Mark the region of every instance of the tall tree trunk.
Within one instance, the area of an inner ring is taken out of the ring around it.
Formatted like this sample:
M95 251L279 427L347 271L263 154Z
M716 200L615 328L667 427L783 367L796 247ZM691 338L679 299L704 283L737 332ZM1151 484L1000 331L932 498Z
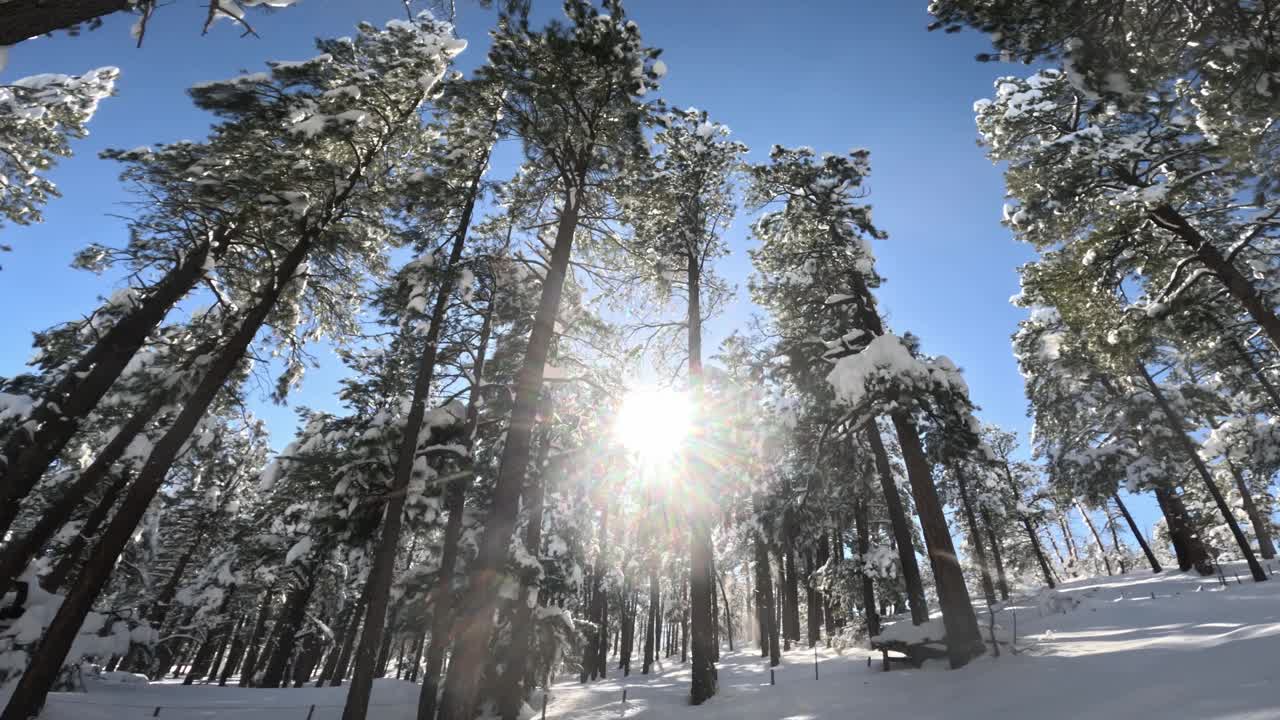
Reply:
M881 633L880 619L875 610L876 596L872 578L864 571L860 571L862 591L862 599L867 629L869 637L875 637ZM865 499L855 500L854 515L855 531L857 538L860 559L864 564L870 549L870 534L866 503Z
M256 618L254 627L247 643L238 686L243 687L251 687L253 676L257 671L260 654L260 646L264 640L266 626L272 613L272 606L274 598L274 588L269 587L264 592L262 601Z
M1055 583L1051 569L1040 545L1038 537L1034 527L1030 519L1024 515L1021 520L1032 546L1035 555L1042 572L1045 581L1047 585L1051 589L1055 587Z
M688 573L686 572L682 582L681 611L680 627L681 631L681 662L682 664L688 661L689 638L689 631L688 588L689 582Z
M223 617L223 619L207 633L206 638L193 660L187 676L184 680L184 685L191 685L198 679L209 677L216 673L225 645L226 637L232 629L235 619L230 617ZM220 617L225 615L236 593L236 588L233 584L225 593L217 613Z
M1280 319L1263 293L1226 257L1181 214L1171 206L1162 204L1149 211L1150 216L1157 224L1174 233L1194 252L1198 260L1219 280L1230 296L1240 304L1268 338L1276 349L1280 349ZM1255 574L1255 580L1266 580L1265 575L1259 579Z
M887 452L875 421L871 420L864 428L864 435L872 451L899 559L899 564L905 586L913 624L918 625L928 621L929 613L922 580L916 558L911 526L906 516Z
M968 535L979 567L981 585L988 608L996 603L995 590L990 571L985 544L980 530L969 494L965 474L957 464L953 469L956 477L963 510L968 527Z
M466 494L470 486L471 474L467 473L450 481L446 487L444 507L447 517L441 551L440 580L431 592L432 621L423 674L423 683L419 698L417 720L435 720L441 677L446 651L453 639L454 601L452 586L458 560ZM473 381L469 391L467 414L466 442L469 450L474 446L474 436L478 426L482 384L496 303L492 296L485 311L471 374Z
M217 679L219 687L225 687L229 679L237 670L245 657L246 637L245 618L241 617L231 636L226 657L226 662L222 666Z
M326 657L314 686L321 687L328 682L336 670L339 658L346 644L346 639L349 632L354 635L354 625L358 624L359 620L357 613L360 606L360 600L352 599L338 614L334 627L334 635L331 648Z
M8 531L20 508L20 504L75 434L84 418L90 414L175 303L191 291L203 276L206 259L221 253L232 233L228 225L212 233L208 241L198 244L88 350L84 353L42 397L27 424L35 428L33 433L22 431L12 433L5 443L0 481L0 537Z
M303 567L299 583L289 595L278 619L274 630L275 646L263 673L260 687L275 688L287 686L287 667L296 646L296 638L304 623L306 610L316 585L319 569L309 564Z
M1066 518L1066 513L1057 508L1055 503L1055 507L1058 511L1058 523L1071 561L1074 566L1079 566L1080 560L1074 537Z
M1128 573L1126 560L1127 550L1121 542L1116 525L1115 518L1105 499L1102 503L1102 508L1106 522L1106 527L1109 531L1111 535L1114 549L1117 553L1117 561L1119 565L1120 574L1124 575Z
M785 588L786 592L785 619L784 626L789 640L800 642L799 598L799 576L796 566L794 549L792 545L792 531L788 529L785 550Z
M1273 559L1277 554L1272 540L1269 522L1265 519L1255 503L1253 495L1243 474L1235 463L1228 458L1226 463L1235 481L1237 489L1240 494L1243 508L1254 530L1258 543L1261 557L1268 560Z
M1268 578L1254 554L1251 547L1199 453L1199 449L1187 433L1182 418L1174 414L1158 384L1153 380L1142 362L1136 362L1135 368L1156 400L1170 428L1203 481L1236 541L1242 555L1245 559L1255 582L1265 582ZM1272 341L1280 348L1280 321L1273 314L1269 316L1276 326L1276 334L1272 336Z
M722 605L724 613L724 626L726 630L727 638L730 652L734 650L734 641L731 606L727 596L722 572L717 575L721 598L723 601Z
M1002 600L1009 600L1009 587L1003 557L1000 540L997 534L989 512L986 508L982 508L982 515L983 523L985 527L997 573L997 586Z
M308 233L284 258L269 286L246 314L241 325L207 366L205 374L191 394L171 427L155 445L139 475L132 483L119 509L93 549L84 568L62 604L4 710L0 720L26 720L42 707L80 627L113 570L116 561L165 478L174 460L232 373L240 364L249 346L316 239Z
M649 594L648 613L646 626L649 630L646 635L642 669L642 674L649 674L655 660L656 644L659 640L657 633L660 626L659 607L659 583L656 568L651 568L649 575Z
M61 588L70 576L90 538L94 536L113 508L127 484L130 476L127 470L121 470L112 479L102 496L88 514L75 536L62 551L62 556L49 574L41 579L42 586L50 592L55 592ZM49 511L25 537L6 551L12 551L16 561L25 563L30 561L45 543L51 539L59 526L57 515L67 505L61 497ZM9 575L0 573L0 582ZM52 522L47 522L52 518L57 518Z
M932 567L947 637L948 653L952 669L966 665L970 659L985 652L985 645L980 634L977 621L942 508L915 423L904 412L895 412L892 417L899 440Z
M366 719L373 680L379 666L377 662L403 520L403 512L408 487L418 455L422 427L433 381L439 340L446 318L450 298L454 290L453 278L461 259L480 185L481 171L473 177L452 245L445 272L436 297L415 375L411 405L405 424L378 545L368 580L373 586L366 609L363 634L356 652L355 667L342 716L343 720L362 720ZM488 161L487 152L482 168Z
M770 570L769 554L764 540L756 530L753 534L753 544L756 580L755 585L757 614L760 630L762 657L769 656L771 668L780 664L778 629L774 616L774 606L773 583ZM758 507L759 500L757 495L756 503Z
M509 652L501 682L499 701L503 720L519 720L520 711L531 688L522 684L529 673L533 634L533 606L524 598L530 590L537 591L536 577L522 579L521 594L514 603ZM524 502L527 518L523 543L529 556L536 559L541 558L543 518L546 487L551 470L547 465L552 442L550 432L544 430L541 435L533 471L525 489ZM550 418L554 412L549 395L543 401L542 417Z
M444 720L471 720L476 713L481 672L493 630L497 589L503 578L502 571L513 534L522 490L529 460L531 435L543 383L543 373L547 361L579 216L580 189L584 186L585 173L579 173L571 191L566 191L557 229L556 240L549 259L540 299L526 353L516 384L509 425L494 490L492 506L480 542L463 608L468 612L456 642L441 710Z
M813 585L815 568L811 549L806 549L804 555L805 568L806 634L807 643L810 648L817 646L821 630L821 618L820 605L816 590Z
M1101 537L1091 519L1088 515L1084 507L1077 502L1075 506L1092 536L1103 560L1106 571L1109 576L1113 575L1113 569Z
M718 655L718 644L715 640L715 624L717 620L713 608L715 590L712 584L713 553L711 535L715 509L706 501L696 503L690 510L690 605L692 641L691 704L699 705L715 695L718 688L718 676L715 660ZM695 421L694 440L707 430L705 426L707 415L703 393L702 344L702 323L700 287L702 270L701 257L691 250L686 254L688 355L688 377ZM702 446L696 442L687 444L688 465L693 483L711 483L714 477L710 462L700 454ZM705 498L710 492L694 492L693 497Z
M1157 484L1153 489L1160 509L1165 517L1167 529L1179 569L1184 572L1194 567L1201 575L1210 575L1213 571L1213 566L1203 545L1190 529L1190 524L1185 507L1175 493L1170 489Z

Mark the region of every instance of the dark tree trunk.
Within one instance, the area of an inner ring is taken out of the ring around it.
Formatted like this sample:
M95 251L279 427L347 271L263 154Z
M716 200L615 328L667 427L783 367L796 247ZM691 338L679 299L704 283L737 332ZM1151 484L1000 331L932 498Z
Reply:
M455 285L452 279L461 259L480 185L479 171L472 180L450 251L443 279L438 290L415 375L411 405L405 424L378 545L368 581L373 587L365 610L364 629L355 657L355 665L342 716L343 720L365 720L374 677L384 675L385 653L382 649L383 630L401 532L406 493L418 454L418 443L434 377L438 345ZM487 153L481 168L488 164Z
M1265 519L1255 503L1253 495L1243 474L1235 463L1228 458L1226 462L1232 474L1241 497L1242 505L1251 524L1258 542L1260 554L1263 559L1273 559L1277 554L1271 536L1269 522Z
M119 509L93 549L84 568L62 604L2 714L0 720L25 720L40 711L79 629L114 568L116 561L163 482L174 460L232 373L241 363L246 351L285 288L310 250L314 238L310 235L301 239L283 260L269 287L246 314L241 325L207 366L207 370L170 428L154 447L138 477L132 484Z
M774 620L774 598L768 550L757 531L753 540L755 560L756 588L756 606L761 638L762 656L770 657L770 667L777 666L780 662L778 627Z
M1042 572L1045 582L1050 589L1056 586L1050 566L1043 552L1035 529L1029 517L1023 516L1021 520L1030 541L1032 548Z
M806 639L809 647L815 647L820 639L821 627L821 606L817 591L814 585L814 576L815 568L811 550L806 550L804 557L806 572L805 590L806 598Z
M690 603L692 643L691 698L692 705L699 705L714 696L718 689L718 675L715 663L719 649L715 637L716 614L713 608L715 592L712 576L714 562L711 534L716 509L706 502L700 502L691 510L690 531ZM706 410L703 395L702 341L702 322L700 289L702 266L698 254L690 251L686 257L687 283L688 377L696 422L705 423ZM686 452L694 482L710 482L713 475L709 461L701 455L701 446L694 444ZM694 493L695 498L705 497L706 493Z
M785 590L786 594L784 628L789 640L799 642L800 638L798 575L790 530L788 530L785 551Z
M42 586L50 592L56 592L65 584L88 542L108 516L128 482L129 474L126 470L117 473L104 493L86 517L77 534L62 551L62 556L49 574L41 579ZM70 512L63 513L71 503L64 498L58 500L23 539L7 550L13 552L15 562L28 563L53 536L57 529L69 519ZM5 567L5 574L0 574L0 581L9 576Z
M79 428L81 421L92 412L172 306L189 292L204 274L204 265L214 243L222 247L230 232L224 228L219 230L217 238L196 247L117 322L88 350L77 360L45 395L30 419L35 432L13 432L4 445L3 475L0 479L0 537L8 531L20 508L20 502L35 486ZM0 8L0 17L11 12Z
M1180 570L1185 571L1194 569L1200 574L1206 576L1214 574L1214 566L1207 549L1200 537L1193 532L1187 509L1178 494L1172 489L1158 485L1154 488L1159 506L1165 516L1168 529Z
M689 629L688 590L689 578L686 572L682 586L681 618L680 621L681 639L680 643L681 647L681 662L682 664L688 661L689 638Z
M266 626L272 613L273 596L274 590L269 587L263 594L263 599L251 634L247 643L239 681L239 687L251 687L253 680L253 676L257 671L260 654L260 646L264 640Z
M304 573L298 585L289 595L278 619L274 630L275 642L274 649L265 668L259 687L276 688L285 686L287 682L286 669L296 646L296 638L304 623L306 610L314 590L319 572L318 568L305 566Z
M726 592L722 573L717 575L724 614L724 625L726 632L730 652L734 650L734 642L732 618L731 607Z
M1170 428L1203 481L1225 521L1230 529L1242 555L1245 559L1255 582L1267 581L1268 577L1255 556L1249 543L1199 453L1199 449L1187 433L1181 417L1174 414L1162 391L1147 371L1143 363L1137 362L1135 368L1156 400ZM1275 332L1271 337L1273 343L1280 347L1280 320L1273 314L1269 314L1270 321L1275 324Z
M219 687L225 687L229 679L238 669L245 656L246 643L244 622L242 618L232 636L228 649L226 660L217 679Z
M1109 577L1114 574L1113 569L1101 537L1091 519L1082 505L1076 502L1076 508L1090 532L1094 540L1100 554L1104 562L1104 566Z
M864 572L858 572L861 578L862 594L868 637L874 637L880 634L880 619L875 610L876 596L872 578ZM854 513L855 532L857 537L859 555L864 561L870 548L870 536L866 502L860 498L856 503Z
M1058 508L1058 521L1060 532L1062 533L1069 557L1073 566L1079 567L1079 554L1076 547L1073 534L1066 519L1066 514Z
M131 0L11 0L6 3L0 3L0 46L17 44L25 40L72 27L113 13L129 11L132 7Z
M979 568L981 585L988 608L996 603L995 590L990 571L986 548L967 487L967 480L964 473L957 464L953 469L957 482L963 510L968 528L968 534Z
M1002 600L1009 600L1009 587L1003 557L1000 540L997 534L989 512L984 508L982 512L983 520L997 572L997 587Z
M360 606L361 600L351 600L339 613L334 628L333 644L326 657L320 673L315 683L315 687L321 687L331 679L336 670L341 653L349 646L346 641L349 634L354 635L354 627L359 621L357 613Z
M193 660L187 676L184 680L184 685L192 685L194 681L211 675L217 671L217 664L214 660L215 656L220 660L221 655L225 647L225 637L231 629L232 618L224 617L216 626L210 629ZM217 612L219 616L225 615L235 595L236 588L232 586L225 594Z
M962 667L972 658L985 652L985 644L982 639L969 595L928 463L921 444L917 428L907 415L899 412L892 415L906 466L932 567L947 637L949 659L952 668Z
M1128 573L1126 560L1127 550L1123 545L1119 537L1114 515L1112 513L1105 500L1102 502L1102 508L1106 522L1106 527L1110 532L1115 550L1117 553L1117 561L1119 565L1120 574L1124 575Z
M521 493L529 461L531 435L543 383L543 374L547 361L579 216L579 197L576 192L566 194L558 225L555 243L549 257L541 296L515 389L509 424L493 496L492 506L481 538L465 601L466 617L460 624L461 631L456 641L442 704L443 720L470 720L476 713L481 675L494 625L494 612L499 572L505 561L515 527ZM575 178L574 188L583 188L585 177L585 171Z
M1280 349L1280 318L1276 314L1271 303L1235 265L1230 258L1223 256L1216 246L1205 238L1187 219L1171 206L1164 204L1149 211L1151 218L1160 226L1175 233L1195 254L1198 260L1218 279L1231 297L1237 301L1257 324L1276 349ZM1265 574L1260 579L1255 572L1255 580L1266 580Z
M649 575L649 600L646 626L648 630L645 642L642 669L642 674L649 674L653 665L658 641L658 629L660 625L659 608L659 583L656 569L651 569Z
M922 580L916 558L911 526L904 510L887 452L874 419L864 428L864 434L872 451L899 559L899 563L905 586L913 623L917 625L927 622L929 613Z
M417 720L435 720L445 653L453 640L454 601L452 583L457 567L466 496L471 480L470 472L450 482L446 487L444 509L447 515L441 553L440 572L441 580L432 591L432 621L417 712ZM473 383L469 391L466 438L468 448L472 447L479 417L480 394L492 324L495 301L491 298L486 309L477 346L472 372Z
M523 591L514 604L510 648L501 684L499 701L503 720L519 720L520 711L532 688L524 685L532 667L530 657L533 641L533 607L525 601ZM552 440L549 432L542 431L535 462L535 469L526 485L524 497L527 519L523 541L527 553L533 558L541 558L544 503L549 472L548 461ZM543 403L542 416L549 419L554 412L549 397ZM526 592L531 588L536 589L534 577L524 578L521 589Z

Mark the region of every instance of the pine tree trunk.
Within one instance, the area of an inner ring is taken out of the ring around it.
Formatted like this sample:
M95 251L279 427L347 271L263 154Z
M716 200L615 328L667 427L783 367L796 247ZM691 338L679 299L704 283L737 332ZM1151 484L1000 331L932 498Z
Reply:
M204 266L213 246L224 247L231 231L222 227L211 240L195 247L143 298L76 361L46 394L28 421L36 428L35 433L15 432L5 441L3 475L0 479L0 537L8 531L20 508L20 502L35 486L79 428L80 424L95 408L173 305L193 289L204 274Z
M240 364L246 351L285 288L310 250L314 238L309 235L302 238L283 260L272 282L245 317L242 323L223 348L206 367L206 372L170 428L154 447L138 477L134 480L119 509L93 549L84 568L61 606L3 712L0 720L26 720L42 707L81 625L111 574L116 561L164 480L172 463L232 373Z
M815 589L813 585L815 568L811 550L806 550L804 554L805 571L806 631L806 640L809 648L815 648L820 638L821 626L821 616L819 600Z
M688 587L689 583L688 573L686 572L682 584L681 615L680 624L681 638L680 642L681 662L682 664L688 661L689 637Z
M872 451L899 559L899 564L905 586L913 624L918 625L928 621L929 613L922 580L916 557L911 527L904 510L887 452L875 421L871 420L864 428L864 435Z
M1058 521L1060 532L1062 533L1069 557L1074 567L1078 567L1080 563L1079 554L1077 550L1073 535L1071 531L1064 512L1057 508L1055 503L1055 507L1058 511Z
M541 295L526 353L517 381L508 429L490 511L479 545L465 601L461 606L467 613L456 642L441 709L443 720L471 720L476 713L481 672L493 630L496 595L517 518L520 497L529 460L531 435L543 382L543 373L547 361L579 216L579 191L583 186L585 173L579 173L572 192L567 192L559 219L555 243L549 258Z
M269 588L263 592L263 597L253 630L246 645L245 656L243 661L238 685L243 688L252 686L253 676L256 672L260 655L260 645L264 641L266 626L271 616L274 597L274 588Z
M868 636L873 637L879 635L881 630L880 619L875 610L876 596L872 578L864 572L860 571L862 591L862 599ZM860 559L864 563L870 548L870 535L866 504L865 500L861 498L855 501L854 514L854 521Z
M432 621L417 712L417 720L434 720L437 710L441 676L446 651L453 639L454 602L452 587L452 580L457 568L466 495L472 478L469 473L450 482L446 487L444 509L447 517L442 545L439 576L441 580L431 592ZM478 425L481 383L483 378L496 301L491 298L486 309L476 349L471 375L473 379L468 398L466 440L469 450L474 444L474 436ZM415 661L414 674L418 671Z
M1268 560L1273 559L1277 554L1271 536L1269 522L1263 518L1254 500L1253 495L1243 474L1235 463L1228 458L1226 463L1235 481L1237 489L1240 494L1243 508L1253 528L1259 547L1261 557Z
M1218 279L1231 297L1236 300L1256 323L1276 349L1280 349L1280 321L1271 304L1253 283L1182 215L1166 203L1151 210L1149 215L1159 225L1175 233L1195 254L1198 260ZM1265 574L1259 579L1255 573L1255 580L1265 580Z
M785 551L786 615L784 626L789 640L799 642L800 638L798 575L795 560L795 554L792 545L792 531L788 528Z
M898 436L931 563L946 632L950 664L953 669L967 664L970 659L985 652L985 644L982 639L972 605L930 469L916 426L907 415L897 412L891 416Z
M982 514L983 523L985 527L997 573L997 587L1000 594L1001 600L1009 600L1009 587L1003 557L1000 540L996 532L989 511L983 507Z
M1036 531L1029 518L1023 516L1021 520L1032 546L1032 548L1042 572L1045 581L1048 587L1052 589L1056 586L1050 566L1042 550Z
M285 687L287 680L287 667L296 646L296 637L304 622L306 609L309 603L315 587L319 569L315 567L304 566L299 584L289 595L278 619L274 630L275 642L274 649L263 672L259 687L270 688Z
M347 675L354 649L360 633L363 614L363 610L368 600L368 585L367 583L353 611L353 616L346 633L335 666L326 681L329 686L334 687L341 686Z
M991 575L984 541L968 491L966 477L958 465L953 468L956 477L963 510L968 527L968 535L979 567L981 585L987 605L989 608L996 603L995 590Z
M102 496L88 514L76 535L62 551L62 556L49 574L40 579L41 584L48 592L57 592L65 584L88 542L108 516L128 482L129 474L127 470L121 470L114 477ZM7 549L5 562L21 563L25 566L54 535L70 516L69 502L65 495L55 502L27 535ZM9 567L4 567L4 574L0 574L0 582L9 576ZM25 568L17 568L19 573ZM11 560L8 553L14 556Z
M655 659L656 643L658 642L657 629L660 625L660 619L658 615L659 593L659 584L656 569L651 568L649 575L649 595L648 612L646 626L649 630L646 635L642 668L642 674L649 675Z
M482 177L477 173L472 180L450 251L443 280L438 291L416 371L410 410L405 424L378 545L368 581L373 587L365 612L364 629L356 654L355 667L342 716L343 720L364 720L367 714L373 679L381 665L377 662L403 520L403 510L418 451L418 444L435 372L438 345L454 288L453 276L461 259Z
M1120 541L1114 515L1112 513L1105 500L1102 502L1102 508L1106 522L1106 526L1112 536L1113 546L1117 554L1117 561L1119 565L1120 574L1124 575L1128 573L1126 560L1127 550Z
M519 720L520 711L532 687L525 687L523 683L529 674L533 635L533 608L525 599L527 592L539 590L532 582L537 578L522 578L521 593L514 604L510 644L501 683L499 701L503 720ZM526 510L527 519L523 541L527 554L533 558L541 558L544 504L549 472L548 462L552 441L551 433L542 431L533 471L526 486L523 506ZM542 404L542 417L549 418L554 414L552 404L548 395Z
M1156 484L1154 489L1159 507L1165 516L1168 529L1180 570L1187 571L1193 568L1200 574L1206 576L1214 574L1214 566L1207 549L1200 537L1193 532L1187 510L1181 499L1174 490Z
M756 604L762 647L762 657L770 657L770 667L776 667L780 662L778 628L774 616L774 598L768 549L757 531L753 539L756 580Z
M730 652L734 650L734 640L731 607L725 589L723 575L722 573L717 576L724 614L724 626L726 630L728 644Z
M237 670L245 657L246 643L244 623L242 618L233 634L229 645L225 664L222 667L217 679L219 687L225 687L229 679Z
M360 600L352 600L339 613L334 628L334 634L332 647L326 657L320 673L314 685L316 687L321 687L331 678L335 671L341 654L346 644L345 641L353 625L358 623L357 610L359 606Z
M216 656L220 661L221 654L225 647L225 637L229 631L233 618L224 617L218 624L209 630L194 659L183 684L191 685L198 679L204 678L216 672L217 664L214 660ZM217 616L225 616L237 590L234 585L227 590L217 611ZM212 666L213 673L209 672Z
M1107 551L1101 537L1092 521L1083 507L1078 502L1074 505L1080 514L1086 526L1090 531L1100 554L1103 560L1106 571L1109 576L1113 575L1113 569L1107 554Z
M1046 536L1049 541L1057 559L1060 567L1065 568L1066 566L1066 561L1059 548L1052 534L1051 529L1046 527Z
M1242 555L1245 559L1255 582L1265 582L1268 578L1255 556L1249 543L1199 453L1199 449L1189 436L1180 417L1174 414L1162 391L1152 378L1142 362L1136 362L1135 368L1154 397L1172 431L1203 481L1234 537ZM1272 341L1280 348L1280 321L1273 313L1270 317L1276 326Z

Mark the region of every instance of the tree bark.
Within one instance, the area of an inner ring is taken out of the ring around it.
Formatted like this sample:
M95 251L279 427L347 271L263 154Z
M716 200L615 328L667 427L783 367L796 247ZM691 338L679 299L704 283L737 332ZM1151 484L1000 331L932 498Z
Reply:
M753 545L755 564L756 585L755 589L757 614L760 630L762 657L770 657L770 667L776 667L780 662L779 639L778 627L775 622L774 598L768 548L757 530L753 535ZM760 501L757 496L757 506Z
M90 538L94 535L112 510L129 480L129 473L122 469L114 477L102 496L88 514L76 535L62 551L62 556L48 575L41 579L42 586L50 592L55 592L61 588L70 576ZM27 535L12 547L6 549L5 562L20 562L25 566L54 535L69 517L71 503L64 494L46 513ZM9 567L4 567L4 574L0 574L0 583L8 576ZM9 552L14 556L10 561Z
M1200 537L1193 532L1186 507L1175 491L1157 484L1154 488L1158 504L1164 516L1180 570L1185 571L1194 568L1199 574L1207 576L1213 574L1214 566L1207 549Z
M968 491L966 476L958 465L953 468L956 477L963 510L968 527L969 538L979 567L981 585L988 608L996 603L995 590L991 575L984 541Z
M232 231L224 227L189 252L152 290L85 352L45 394L29 419L36 429L34 433L15 432L5 441L3 475L0 479L0 537L8 531L20 508L20 504L78 430L82 421L97 405L174 304L192 290L203 275L205 262L214 247L224 247Z
M496 595L516 521L520 497L529 460L531 435L543 382L543 373L547 361L579 216L580 190L583 186L585 173L580 173L571 193L566 191L554 245L548 263L541 296L521 369L517 380L510 420L494 491L492 507L479 543L480 547L463 607L467 609L467 618L459 625L462 629L456 641L442 705L443 720L471 720L476 713L481 671L493 630Z
M269 588L263 592L263 597L253 630L246 645L246 653L244 658L238 685L242 687L250 687L257 669L260 652L259 646L263 641L265 633L266 625L270 618L272 610L274 588Z
M365 720L374 677L378 672L378 658L403 520L403 510L418 451L419 441L433 381L438 347L454 285L453 279L461 259L480 186L481 172L477 172L472 180L450 251L444 276L438 289L416 372L410 409L406 420L382 525L382 530L368 581L373 587L365 610L364 629L355 657L355 667L342 716L343 720ZM487 165L488 153L481 168Z
M660 618L658 614L659 596L659 583L656 568L651 568L649 575L649 594L648 613L646 626L649 630L646 635L642 669L642 674L649 674L655 660L656 644L658 640L657 629L660 625Z
M1003 557L1000 540L997 534L989 512L986 508L982 508L982 516L997 572L997 587L1002 600L1009 600L1009 587Z
M1187 433L1181 417L1174 414L1162 391L1150 375L1142 362L1136 362L1135 368L1154 397L1172 431L1203 481L1234 537L1242 555L1245 559L1255 582L1265 582L1268 578L1254 554L1251 547L1199 453L1199 449ZM1271 320L1276 322L1276 334L1271 338L1280 348L1280 320L1271 314Z
M1055 587L1055 583L1051 569L1040 545L1036 531L1029 518L1023 516L1021 520L1032 546L1035 555L1047 585L1051 589Z
M964 666L970 659L985 652L985 647L937 492L916 426L908 416L900 411L891 416L897 432L932 567L946 631L950 665L953 669Z
M1089 517L1084 507L1077 502L1075 506L1092 536L1103 560L1108 576L1114 575L1113 570L1110 560L1107 555L1107 551L1101 537L1092 521Z
M282 261L269 287L246 314L240 326L213 360L170 428L154 447L138 477L134 480L121 506L93 549L86 564L59 610L3 712L0 720L26 720L41 709L80 627L113 570L116 561L161 485L177 455L232 373L240 364L246 351L285 288L310 250L315 238L310 234L303 237Z
M298 585L290 594L276 624L274 649L262 675L259 687L272 688L286 687L287 683L287 667L296 646L296 637L304 622L306 610L314 590L319 570L314 567L306 566Z
M1254 530L1259 547L1261 558L1269 560L1276 556L1276 551L1272 540L1269 523L1262 515L1254 500L1253 495L1243 474L1235 463L1228 458L1226 463L1235 481L1237 489L1240 494L1243 508Z
M876 612L876 597L873 580L864 570L860 570L862 595L866 624L869 637L875 637L881 633L880 617ZM870 532L865 499L857 499L855 503L854 514L855 530L860 558L865 563L866 556L870 549Z
M929 613L922 580L915 553L915 549L911 527L904 510L887 452L875 421L871 420L864 429L864 434L872 451L899 559L899 564L907 594L913 624L918 625L928 621Z
M130 11L132 4L129 0L11 0L0 4L0 46L17 44L25 40L72 27L113 13Z

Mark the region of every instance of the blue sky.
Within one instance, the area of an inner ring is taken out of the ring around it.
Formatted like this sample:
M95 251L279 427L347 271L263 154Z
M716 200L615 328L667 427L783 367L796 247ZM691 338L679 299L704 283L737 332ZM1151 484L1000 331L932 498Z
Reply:
M649 44L662 48L669 71L661 94L670 104L703 108L752 148L751 160L764 160L771 144L804 145L835 153L862 146L872 150L871 198L877 224L891 236L875 246L881 272L889 279L878 295L895 331L919 334L927 352L946 354L962 366L983 419L1028 434L1022 383L1009 349L1009 337L1022 313L1007 302L1018 291L1015 267L1033 256L1000 225L1003 191L1001 176L975 144L972 102L989 95L996 76L1026 72L1024 67L977 63L972 57L988 47L978 35L927 33L926 0L817 0L784 4L771 0L633 0L627 6ZM91 125L91 136L75 145L76 154L52 174L65 196L49 204L42 226L0 228L0 240L15 249L0 257L0 306L8 309L0 329L0 376L17 373L30 353L30 332L85 312L119 280L69 269L72 254L87 241L121 242L128 197L117 184L115 165L95 157L100 149L203 137L210 118L191 107L183 90L194 83L261 69L264 60L309 58L312 37L348 35L360 19L378 23L404 14L400 0L304 0L290 10L250 15L260 38L244 37L225 20L201 38L202 2L179 0L157 10L142 50L132 46L128 16L111 17L102 29L81 36L34 40L13 48L0 82L39 72L76 73L106 64L121 67L118 96L105 101ZM472 46L458 60L464 72L482 61L492 15L469 0L459 0L459 32ZM331 409L337 362L327 356L293 401ZM741 217L729 235L733 253L720 270L744 291L749 268L745 222ZM259 402L255 409L269 421L276 446L286 443L294 422L292 410ZM710 327L712 347L752 311L743 297ZM559 11L559 1L533 0L540 16ZM1153 520L1150 503L1136 508L1145 527Z

